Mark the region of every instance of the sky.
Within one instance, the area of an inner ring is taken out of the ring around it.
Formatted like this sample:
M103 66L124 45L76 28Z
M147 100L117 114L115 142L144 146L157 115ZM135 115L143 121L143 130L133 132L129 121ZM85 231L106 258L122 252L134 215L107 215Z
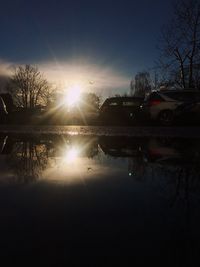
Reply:
M157 45L161 29L163 24L167 23L172 13L171 3L167 0L131 0L116 1L104 0L99 1L81 0L59 0L55 1L51 0L46 1L30 0L1 0L0 29L0 34L1 38L0 47L0 76L9 73L13 66L20 64L33 64L38 66L39 68L49 80L56 83L60 86L70 86L75 83L80 84L87 90L97 92L104 95L111 95L119 93L128 92L131 78L139 71L148 70L152 68L158 55Z

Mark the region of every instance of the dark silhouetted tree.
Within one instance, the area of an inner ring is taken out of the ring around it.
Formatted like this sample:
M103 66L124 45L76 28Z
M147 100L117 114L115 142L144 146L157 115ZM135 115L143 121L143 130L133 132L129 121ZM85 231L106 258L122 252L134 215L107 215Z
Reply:
M174 11L173 16L169 24L164 27L162 31L161 44L160 42L161 56L159 62L161 67L164 72L168 74L168 78L172 83L172 81L177 85L183 88L189 87L190 88L197 88L200 84L199 85L200 75L200 4L199 0L177 0L174 6Z
M94 93L83 93L82 96L82 105L85 111L92 112L97 112L99 110L100 104L100 98Z
M48 82L43 76L40 72L37 67L29 65L24 65L26 66L18 66L15 70L8 87L8 91L12 94L14 101L15 101L17 106L22 107L27 109L30 108L34 108L38 105L45 105L48 100L50 94L51 88L50 84Z
M138 97L145 97L146 94L151 91L151 80L149 72L140 72L136 74L134 79L132 80L130 85L131 95Z

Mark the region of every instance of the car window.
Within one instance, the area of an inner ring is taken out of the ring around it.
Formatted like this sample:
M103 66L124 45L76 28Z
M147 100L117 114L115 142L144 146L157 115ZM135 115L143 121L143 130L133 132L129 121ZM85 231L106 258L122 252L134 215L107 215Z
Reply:
M199 101L200 99L200 94L195 92L168 92L163 95L165 95L175 100L187 102L185 101Z
M111 101L111 102L107 104L110 106L115 106L119 105L119 102L115 101Z
M138 102L134 101L123 101L122 105L125 106L138 106Z
M178 92L166 92L168 93L164 93L164 95L175 100L180 101L187 101L190 96L189 95L189 94L182 93Z

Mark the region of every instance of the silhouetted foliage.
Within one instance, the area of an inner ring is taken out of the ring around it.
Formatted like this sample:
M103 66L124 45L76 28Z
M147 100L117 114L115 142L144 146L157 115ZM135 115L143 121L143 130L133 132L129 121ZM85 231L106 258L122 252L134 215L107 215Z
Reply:
M82 105L85 111L92 112L97 112L99 110L100 104L100 98L94 93L84 93L82 96Z
M198 88L200 85L200 4L198 0L177 0L174 6L174 13L170 23L163 28L162 32L161 45L160 43L161 54L159 64L165 74L166 77L170 82L183 88Z
M149 72L145 72L140 72L136 74L134 79L132 80L130 85L131 95L138 97L144 97L150 90L151 92L151 80Z
M43 76L38 69L38 68L30 65L27 65L23 66L18 66L15 70L10 83L8 87L8 91L12 94L13 98L16 103L17 106L22 107L26 109L30 108L34 108L38 105L46 105L50 96L51 90L50 84L48 82Z

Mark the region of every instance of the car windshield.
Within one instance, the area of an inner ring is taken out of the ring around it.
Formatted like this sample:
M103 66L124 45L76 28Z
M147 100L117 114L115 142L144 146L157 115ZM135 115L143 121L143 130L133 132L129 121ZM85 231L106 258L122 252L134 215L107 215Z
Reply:
M136 99L128 100L129 99L122 101L122 105L124 106L128 106L126 107L131 106L136 106L140 105L141 101L140 99Z
M166 96L171 98L175 100L182 101L200 101L200 93L198 92L168 92L163 94L166 95Z

